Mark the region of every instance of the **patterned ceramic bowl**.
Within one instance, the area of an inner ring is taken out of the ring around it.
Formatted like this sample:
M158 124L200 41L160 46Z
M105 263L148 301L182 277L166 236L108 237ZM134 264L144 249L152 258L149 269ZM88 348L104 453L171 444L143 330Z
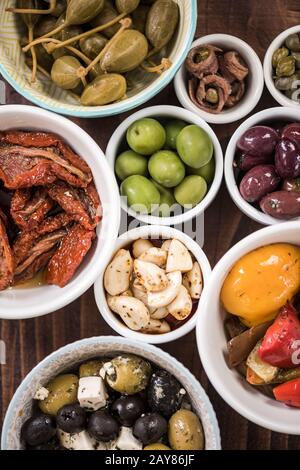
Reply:
M3 427L1 445L2 450L22 450L20 439L20 430L23 423L31 414L33 399L36 390L58 374L75 366L82 361L98 356L104 356L121 353L131 353L144 357L160 367L165 369L174 375L184 386L191 400L194 409L201 419L203 424L206 442L205 450L217 450L221 448L219 428L213 408L205 392L197 380L182 364L165 352L153 346L117 337L95 337L75 342L56 351L46 358L31 371L23 381L12 399L6 414Z
M153 74L148 74L139 79L139 83L130 90L127 99L110 105L93 107L83 106L67 92L57 87L49 80L40 77L33 86L30 82L30 71L25 62L25 57L20 47L19 42L20 33L16 15L6 12L5 9L15 5L15 0L1 0L0 5L0 63L0 72L3 76L19 93L32 102L40 106L58 113L86 118L110 116L124 112L137 107L149 100L157 94L170 83L179 68L183 62L190 48L195 33L197 17L197 0L173 0L178 4L180 11L180 21L177 35L173 41L167 52L172 64L171 68L161 75Z

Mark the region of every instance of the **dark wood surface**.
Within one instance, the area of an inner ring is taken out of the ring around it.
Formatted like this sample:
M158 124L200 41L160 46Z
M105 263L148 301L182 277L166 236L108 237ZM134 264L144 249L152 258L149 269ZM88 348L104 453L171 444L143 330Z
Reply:
M67 307L47 316L38 319L22 321L0 321L0 339L5 341L7 348L7 364L1 366L0 387L0 424L1 426L8 405L16 389L26 374L47 355L58 348L76 340L97 335L106 335L115 334L103 321L96 307L92 288L79 299ZM272 39L284 29L300 23L300 0L199 0L197 36L214 33L227 33L241 37L253 47L262 59L266 50ZM194 331L176 342L161 347L180 360L194 373L208 393L216 412L221 431L223 449L300 449L300 438L271 432L247 421L230 408L214 390L208 380L199 360ZM229 248L245 236L261 227L246 217L235 207L223 185L218 196L205 215L205 237L207 241L204 248L213 266ZM111 134L125 116L123 115L108 119L96 120L72 119L93 137L104 151ZM179 105L171 84L147 105L171 104ZM229 125L214 126L224 150L232 133L238 126L239 122ZM265 89L262 100L255 111L275 106L275 102ZM27 102L7 85L7 103L23 103Z

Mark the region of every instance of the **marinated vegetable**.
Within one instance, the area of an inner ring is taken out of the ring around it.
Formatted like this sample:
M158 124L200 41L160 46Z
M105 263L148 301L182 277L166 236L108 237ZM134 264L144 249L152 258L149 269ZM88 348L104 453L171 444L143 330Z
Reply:
M40 281L36 285L48 283L63 287L70 281L89 250L96 235L96 228L101 219L101 203L93 180L91 171L85 161L80 157L57 135L44 132L31 132L14 130L0 133L0 179L3 185L2 192L7 193L9 217L0 216L1 249L0 290L39 277ZM6 229L15 225L15 231Z
M274 81L275 87L292 100L299 103L300 73L300 63L299 59L300 45L300 32L298 33L294 33L287 37L284 44L273 53L272 62Z
M162 55L166 53L165 46L170 44L176 32L179 20L179 8L173 0L156 0L151 7L140 3L140 0L92 0L88 2L84 0L51 0L48 8L41 8L42 1L34 0L27 1L18 0L16 7L6 9L21 16L28 29L28 38L19 40L27 56L26 61L32 68L32 83L39 72L49 77L49 71L52 80L58 87L68 90L74 95L79 95L82 106L103 106L126 98L127 85L131 84L130 77L124 76L128 72L138 70L146 75L150 73L161 74L172 65L171 61ZM149 59L153 55L162 62L157 65ZM104 73L113 74L105 78Z
M159 368L142 357L122 353L117 355L113 354L109 357L96 357L70 368L73 373L64 373L55 377L47 384L36 391L33 402L32 415L24 423L21 429L21 440L26 450L128 450L198 450L203 448L204 437L200 420L193 411L189 396L180 382L166 370ZM187 443L183 441L184 435L188 437ZM40 412L46 408L50 413ZM78 375L80 378L78 387Z
M125 325L132 330L148 334L165 334L178 327L195 313L202 292L203 284L201 268L199 264L184 244L176 239L164 240L156 240L138 239L125 249L120 249L107 267L104 274L104 287L106 292L108 307L121 318ZM165 392L165 399L169 403L162 406L173 408L171 393L177 394L176 383L172 381L172 392ZM162 382L166 382L169 376L163 376ZM176 399L180 401L182 397L180 392Z

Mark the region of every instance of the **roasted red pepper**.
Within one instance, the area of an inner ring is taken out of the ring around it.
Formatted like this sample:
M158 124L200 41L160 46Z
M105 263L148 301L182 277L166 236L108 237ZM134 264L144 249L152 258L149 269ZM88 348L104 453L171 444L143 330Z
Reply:
M275 397L277 401L283 402L288 405L295 407L300 407L300 378L293 380L282 384L274 388L273 391Z
M261 359L273 366L284 368L293 368L299 365L300 361L300 321L298 318L295 308L289 303L281 309L273 324L268 328L258 353Z

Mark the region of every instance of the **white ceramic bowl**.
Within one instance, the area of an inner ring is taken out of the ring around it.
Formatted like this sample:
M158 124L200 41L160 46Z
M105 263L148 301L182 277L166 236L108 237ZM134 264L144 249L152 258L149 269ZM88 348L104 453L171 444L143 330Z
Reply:
M153 346L122 338L109 337L97 337L81 340L63 347L47 357L34 368L25 378L13 396L6 414L3 426L1 444L1 450L18 450L22 448L20 441L20 429L25 420L31 416L33 397L39 386L47 384L50 379L84 361L97 356L110 356L115 354L124 353L136 354L149 360L158 366L165 369L175 376L183 385L191 400L192 406L202 421L205 437L205 450L219 450L221 446L218 423L213 408L208 397L200 384L190 372L178 361L162 350Z
M155 96L170 83L181 64L185 59L193 39L197 21L197 0L175 0L180 10L180 19L177 33L165 52L172 62L172 66L165 72L160 75L154 74L144 74L142 82L138 77L136 86L128 92L128 98L115 103L104 106L83 106L74 99L71 94L55 86L50 80L39 75L35 85L30 84L31 73L25 62L25 57L19 45L19 39L20 35L15 15L5 12L5 8L15 6L15 0L0 0L0 55L1 59L0 72L7 81L14 87L16 91L35 104L58 113L87 118L110 116L128 111L141 105Z
M297 108L299 113L300 107L299 102L293 100L289 98L282 92L276 88L274 83L273 76L272 58L275 51L279 48L283 46L285 41L289 35L296 33L300 33L300 25L297 25L286 30L279 34L273 41L270 45L265 55L263 67L264 73L264 77L266 85L270 93L273 97L280 105L285 106L293 106Z
M268 215L259 210L243 199L239 191L234 174L233 163L235 156L237 142L244 132L250 128L257 125L261 125L275 121L300 122L300 117L299 110L294 108L278 107L264 110L252 116L242 123L233 135L228 145L225 156L224 167L225 180L228 190L233 201L242 212L254 220L264 225L269 225L281 223L284 221ZM299 216L296 220L300 220Z
M114 132L108 144L106 151L106 155L112 170L114 171L115 161L120 152L123 143L126 142L126 132L129 126L137 120L147 117L162 119L180 119L185 121L190 124L194 124L203 128L208 134L212 140L214 148L214 156L216 164L215 176L207 194L199 204L190 210L176 214L171 217L160 217L152 215L144 215L136 212L128 206L124 198L121 198L121 208L131 216L146 224L165 225L175 225L184 223L203 213L208 206L212 203L218 192L222 181L223 173L223 154L221 146L216 135L210 126L202 119L190 111L184 109L179 107L164 105L145 108L133 114L124 121Z
M200 314L200 310L199 306L194 314L188 321L178 328L168 333L162 334L149 334L133 331L126 326L109 308L106 299L106 294L103 284L103 280L104 270L96 281L94 287L94 292L97 305L100 312L105 321L119 334L133 340L138 340L147 343L158 344L170 342L182 337L191 331L196 325L197 318ZM210 276L211 270L210 264L205 254L198 244L187 235L182 232L170 227L160 226L143 226L132 230L120 236L115 247L115 253L121 248L127 247L134 241L140 238L164 239L175 238L181 241L190 251L195 257L201 267L203 278L203 284L206 285Z
M232 266L243 256L253 250L272 243L285 243L300 244L300 222L287 222L287 223L264 228L250 235L238 243L225 254L215 267L209 281L206 285L200 301L201 314L198 318L197 327L197 343L203 366L211 382L217 391L230 406L244 417L259 425L277 432L300 435L300 409L292 408L263 395L243 379L235 369L229 369L226 362L225 357L227 350L227 342L224 327L224 321L225 313L220 303L220 294L223 283Z
M180 103L187 109L194 112L208 123L219 124L231 123L243 118L254 109L261 97L264 85L263 71L261 62L255 51L244 41L237 37L225 34L212 34L200 38L194 41L191 48L205 44L209 44L223 48L228 51L233 50L237 51L247 63L249 67L249 74L247 80L247 85L245 95L237 105L230 109L224 110L219 114L214 114L203 111L193 103L188 94L186 69L184 63L180 68L175 78L175 90Z
M0 292L0 318L13 319L32 318L52 312L67 305L85 292L93 283L110 259L118 233L120 221L120 209L117 185L102 151L90 136L78 126L69 120L39 108L28 106L9 105L0 107L0 130L16 129L41 130L53 132L61 136L89 165L92 171L95 183L103 205L103 218L97 229L98 236L81 266L69 284L63 288L55 286L43 286L31 288L13 288Z

